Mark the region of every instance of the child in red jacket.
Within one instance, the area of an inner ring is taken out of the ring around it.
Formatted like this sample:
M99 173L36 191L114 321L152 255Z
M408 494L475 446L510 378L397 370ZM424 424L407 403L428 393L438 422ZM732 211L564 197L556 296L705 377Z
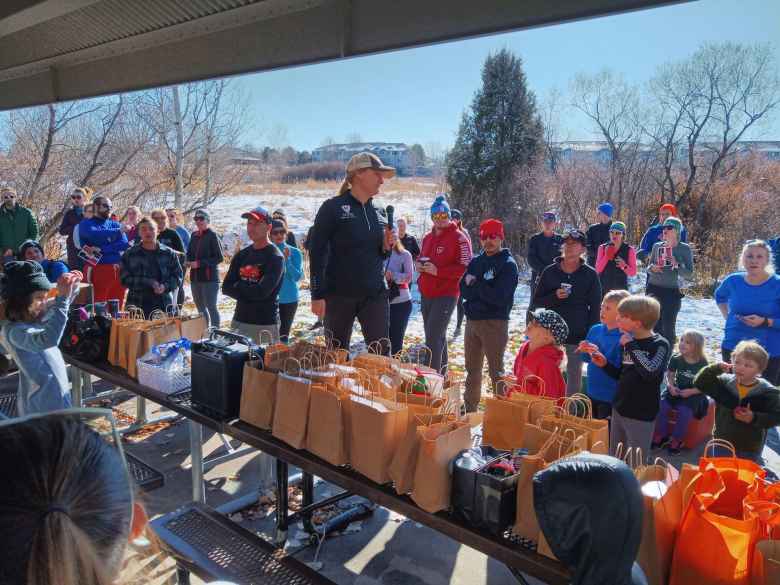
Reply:
M524 391L529 394L546 396L550 398L563 399L566 394L566 384L561 372L561 365L565 354L561 347L564 343L569 333L567 324L559 314L552 310L540 308L528 313L528 323L526 331L527 340L520 347L514 363L513 372L519 384L526 380ZM512 391L519 391L521 386L516 386Z

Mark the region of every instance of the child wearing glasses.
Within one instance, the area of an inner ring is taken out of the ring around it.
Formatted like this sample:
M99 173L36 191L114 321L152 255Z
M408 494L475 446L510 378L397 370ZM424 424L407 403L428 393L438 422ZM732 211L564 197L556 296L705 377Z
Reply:
M12 261L7 263L0 283L2 287L2 297L5 303L5 321L0 329L0 341L19 367L18 411L20 415L69 408L71 403L68 377L64 361L58 346L66 325L71 299L81 279L81 272L69 272L61 275L57 283L58 295L51 303L47 303L48 291L54 287L49 281L40 264L32 261Z

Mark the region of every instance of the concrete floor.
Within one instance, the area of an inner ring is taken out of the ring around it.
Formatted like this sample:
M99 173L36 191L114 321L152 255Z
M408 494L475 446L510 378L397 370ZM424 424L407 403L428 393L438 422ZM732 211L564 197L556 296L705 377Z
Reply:
M376 508L371 516L361 522L359 530L352 533L326 538L317 555L316 546L308 544L301 526L290 527L289 535L303 546L292 554L306 563L316 558L323 565L317 570L340 585L514 585L518 582L503 565L434 531L383 508ZM169 512L192 499L191 475L189 469L189 431L187 422L181 420L144 434L143 438L131 437L125 443L126 449L165 475L165 486L141 495L151 517ZM247 493L257 492L260 478L267 475L267 468L259 452L253 451L214 467L205 474L207 503L214 508ZM173 563L160 554L151 555L142 550L129 570L140 583L166 584L175 582ZM780 434L773 428L765 453L769 465L780 475ZM217 434L204 428L204 457L224 452L224 445ZM242 520L242 526L273 537L273 515L263 519L258 518ZM317 497L335 495L340 489L319 481L316 486ZM115 400L115 405L132 416L135 412L135 398ZM695 462L700 454L700 450L666 459L677 465L684 461ZM147 401L147 417L152 419L169 412ZM8 376L0 381L0 391L16 386L16 376ZM97 383L96 390L107 389ZM341 504L347 508L350 499ZM535 585L542 582L530 579Z

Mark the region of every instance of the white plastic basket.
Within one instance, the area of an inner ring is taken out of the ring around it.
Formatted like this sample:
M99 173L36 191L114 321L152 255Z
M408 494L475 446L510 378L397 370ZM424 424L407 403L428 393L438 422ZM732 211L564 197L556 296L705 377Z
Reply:
M150 353L137 360L137 371L139 383L153 389L167 394L171 394L191 387L191 371L189 367L184 369L176 367L172 368L154 362L154 356Z

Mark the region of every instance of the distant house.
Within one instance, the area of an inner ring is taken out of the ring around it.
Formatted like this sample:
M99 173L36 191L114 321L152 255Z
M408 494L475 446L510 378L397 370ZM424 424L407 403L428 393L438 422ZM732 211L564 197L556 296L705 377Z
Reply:
M312 161L317 162L339 161L345 163L354 155L361 152L371 152L377 155L385 164L395 167L400 174L410 174L415 171L413 158L409 147L404 143L372 142L374 143L360 143L336 144L318 147L312 151Z

